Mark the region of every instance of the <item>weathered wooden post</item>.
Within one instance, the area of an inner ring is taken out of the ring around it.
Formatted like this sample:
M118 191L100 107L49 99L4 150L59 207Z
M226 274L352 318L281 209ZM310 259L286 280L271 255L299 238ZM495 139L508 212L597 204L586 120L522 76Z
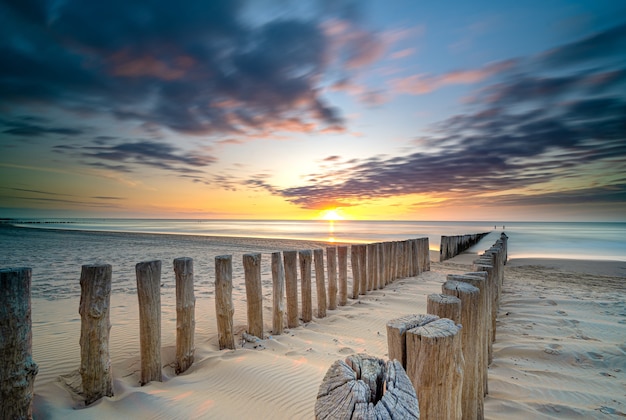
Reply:
M80 374L82 379L83 393L85 397L85 404L88 405L105 396L113 396L111 360L109 355L110 319L110 302L112 267L108 264L102 264L100 265L83 265L80 278L81 296L79 310L81 317L81 334L80 338L81 356Z
M377 273L375 261L376 259L376 243L371 243L366 245L367 261L367 280L368 290L373 290L371 289L377 288Z
M384 287L385 280L384 275L385 271L384 252L384 243L376 243L377 269L376 289Z
M420 273L419 268L420 270L419 263L419 255L417 249L417 239L411 239L411 268L412 266L411 276L419 276Z
M235 343L233 325L233 320L234 308L232 298L232 255L215 256L215 301L218 337L219 349L235 349Z
M475 314L478 330L477 334L480 338L477 347L477 352L480 356L478 362L478 370L481 374L483 379L482 386L482 396L488 394L488 367L489 363L488 356L488 349L490 338L489 333L490 323L486 322L489 316L488 304L487 277L487 272L471 272L461 275L451 274L447 275L447 280L467 283L479 289L479 306Z
M406 276L405 263L405 241L398 241L397 246L398 270L397 277L398 279L407 277Z
M367 249L365 243L357 246L359 262L359 280L360 278L359 294L365 295L367 291Z
M141 385L145 385L151 381L162 381L161 358L161 300L160 296L161 274L161 260L136 263L137 293L138 293L139 309L140 337L141 367Z
M176 282L176 308L177 314L176 337L176 359L175 372L179 374L185 371L193 364L195 351L194 343L195 325L195 307L194 280L193 259L184 257L174 259L173 263Z
M0 269L0 361L0 414L2 419L32 419L33 388L35 379L39 368L32 358L31 284L32 271L29 267Z
M407 357L406 336L406 332L411 329L427 324L440 318L438 316L430 314L411 314L395 319L389 321L386 326L387 334L389 360L398 360L406 370Z
M327 303L326 288L325 281L324 258L323 249L315 249L313 251L315 270L316 283L317 301L317 307L318 309L317 314L318 318L322 318L326 317Z
M395 281L398 277L398 242L394 240L391 244L391 276L390 280L391 282Z
M297 273L297 251L284 251L283 255L285 275L286 295L287 303L287 324L288 328L295 328L299 326L298 313L298 296Z
M311 273L312 254L310 250L299 251L299 258L301 277L301 289L302 311L302 321L306 323L312 321L312 296Z
M407 361L406 371L417 392L421 416L426 419L461 419L461 385L463 381L463 363L460 342L459 326L449 319L438 319L424 325L406 331Z
M273 252L271 262L273 289L273 307L272 330L273 334L278 335L282 334L284 329L285 299L284 297L285 293L285 275L281 252Z
M351 245L350 249L351 257L351 264L353 281L352 282L352 294L351 299L358 299L359 294L360 282L360 270L359 266L360 262L359 255L359 250L358 245Z
M416 393L405 371L397 360L386 361L364 354L350 355L345 360L338 360L330 366L319 388L315 408L315 419L320 420L345 419L386 419L419 420L419 407Z
M430 271L430 256L429 243L429 239L429 237L422 238L423 243L424 255L424 259L425 263L424 267L424 271Z
M405 250L406 256L405 254L406 272L407 273L406 277L412 277L413 275L413 268L412 247L412 241L410 240L406 240L405 243Z
M493 357L493 343L495 340L495 329L496 323L495 319L497 313L495 299L495 274L493 268L493 266L484 262L477 262L475 261L473 265L473 270L477 272L483 271L487 273L486 282L487 301L488 299L487 308L488 312L486 322L488 326L488 346L487 350L488 354L488 364L491 364Z
M440 318L448 318L458 324L461 323L461 300L455 296L444 294L431 294L427 296L427 313L436 315Z
M327 247L327 259L328 281L328 294L329 302L328 309L333 310L337 308L337 292L338 288L337 279L337 247Z
M443 293L461 299L461 311L459 323L463 326L461 332L461 346L465 364L462 391L462 405L463 419L484 419L484 401L483 374L480 370L483 356L481 352L482 329L478 322L480 318L480 290L467 282L447 281L442 287Z
M244 275L245 279L247 306L248 334L263 339L263 301L261 277L261 253L243 254Z
M345 306L347 303L348 290L347 285L347 258L348 250L347 246L340 246L337 248L338 254L338 265L339 287L339 306Z

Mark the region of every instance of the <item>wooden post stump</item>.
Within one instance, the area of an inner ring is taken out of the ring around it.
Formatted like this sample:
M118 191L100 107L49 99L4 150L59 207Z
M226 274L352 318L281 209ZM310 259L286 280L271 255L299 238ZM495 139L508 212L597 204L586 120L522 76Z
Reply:
M273 252L271 263L273 286L273 307L272 330L273 334L277 335L281 335L284 329L285 301L284 297L285 293L285 275L281 252Z
M380 359L363 354L359 354L334 362L328 370L319 388L315 408L315 418L319 420L342 419L387 419L398 420L402 419L415 420L420 419L419 405L415 391L405 371L397 360L385 362Z
M287 324L288 328L295 328L299 326L298 313L298 296L297 273L297 251L284 251L283 255L285 275L286 297L287 301Z
M0 269L0 361L0 414L2 419L32 419L33 388L35 379L39 368L32 358L31 286L32 270L26 267Z
M367 291L367 252L366 245L362 244L357 246L358 255L359 261L359 280L360 278L359 294L365 295Z
M161 300L160 296L161 274L161 261L157 260L155 261L143 262L136 264L137 291L138 295L139 307L140 339L141 365L141 385L145 385L151 381L162 381L161 356Z
M195 351L194 343L195 325L195 305L193 258L177 258L173 261L176 283L176 309L177 313L176 336L176 362L175 369L176 375L184 372L193 364Z
M472 272L461 275L451 274L447 275L447 280L467 283L479 289L479 305L475 315L478 328L478 334L480 338L477 344L477 352L480 356L478 362L478 370L481 374L483 379L482 384L482 396L488 394L488 367L489 363L488 356L488 348L490 339L489 332L490 323L486 321L489 315L488 305L487 284L487 272Z
M389 360L398 360L406 370L407 357L406 336L406 332L413 328L427 324L440 318L438 316L430 314L412 314L397 318L389 321L386 326L387 331L388 349Z
M483 329L479 322L480 318L481 302L480 290L468 283L448 280L442 287L443 293L458 298L461 302L461 314L459 322L462 326L461 335L461 346L465 364L462 391L462 411L464 419L484 419L484 397L483 374L481 370L483 356L480 352L482 348Z
M358 245L351 245L350 250L351 257L352 279L352 292L351 299L358 299L359 294L360 282L360 271L359 264L360 266L359 251Z
M328 297L329 301L328 308L330 310L335 310L337 307L337 293L338 289L337 276L337 247L327 247L326 251L327 259L328 281Z
M463 361L460 349L460 341L459 326L449 319L437 319L427 324L409 330L406 334L407 358L407 373L417 393L421 416L426 419L461 419L461 386L463 379Z
M235 349L235 343L233 325L234 308L232 298L232 255L215 256L215 301L218 337L219 349Z
M301 289L302 311L302 321L306 323L312 321L312 296L311 273L311 265L312 255L310 250L306 250L302 251L299 251L299 259L301 275Z
M461 300L455 296L453 296L446 294L431 294L427 296L427 313L436 315L440 318L446 318L450 319L456 323L459 324L461 320Z
M371 289L377 288L377 273L375 260L376 260L376 243L371 243L366 245L367 259L367 280L368 290L373 290Z
M385 265L384 258L384 243L376 243L376 251L377 261L376 265L377 269L376 284L376 288L379 288L379 285L382 284L381 289L384 285L385 280L384 275L385 270L384 263Z
M83 265L80 278L81 292L79 311L81 318L81 334L80 338L81 356L80 374L82 379L82 386L86 406L105 396L113 396L111 360L109 355L110 319L110 301L112 269L110 264L100 265Z
M261 253L243 254L243 261L246 291L247 307L248 333L253 336L263 339L263 301L261 277Z
M484 262L474 262L473 266L473 270L477 272L483 271L487 273L486 287L488 303L487 308L488 312L486 322L488 325L488 363L491 364L493 357L493 343L495 340L495 330L497 313L495 299L495 281L493 266Z
M327 303L326 288L325 281L324 258L323 249L315 249L313 251L315 270L316 283L317 301L317 314L318 318L322 318L326 317Z
M338 265L339 287L339 305L344 307L347 303L348 290L347 283L347 258L348 250L347 246L340 246L337 248L338 258Z

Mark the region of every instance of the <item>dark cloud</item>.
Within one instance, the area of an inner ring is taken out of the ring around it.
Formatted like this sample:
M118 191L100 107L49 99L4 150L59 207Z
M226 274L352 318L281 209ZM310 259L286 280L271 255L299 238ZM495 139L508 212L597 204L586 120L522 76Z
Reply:
M598 59L605 60L621 56L623 61L623 55L626 48L626 23L619 25L559 47L550 50L540 55L540 60L544 65L557 67L583 63L587 63L591 60Z
M303 124L315 123L320 130L326 127L342 127L346 124L338 109L326 103L320 88L321 76L328 68L329 35L322 29L321 22L330 17L356 21L359 15L357 1L322 2L305 14L284 14L278 19L257 23L245 18L255 3L241 0L186 1L173 7L171 2L163 0L141 2L122 0L86 3L76 0L49 2L32 0L20 2L0 1L0 56L4 57L0 71L0 106L14 103L47 105L96 114L104 112L115 116L190 134L248 133L291 119L296 115L304 116ZM354 43L343 65L353 67L356 59L363 56L363 46L373 44L375 35L361 29L360 37L369 42ZM38 131L16 128L6 134L21 135L37 135Z
M24 116L13 120L4 119L0 120L0 126L4 126L2 133L9 135L21 137L30 137L28 138L47 136L45 135L62 136L79 136L84 134L85 130L81 128L56 126L51 122L44 118L32 116Z
M96 160L94 165L103 166L99 161L106 161L123 162L127 164L140 164L183 173L191 173L200 172L200 168L206 167L214 163L217 159L212 156L195 152L182 152L175 147L167 143L144 140L142 141L130 142L107 146L88 146L81 148L81 156ZM109 164L108 169L118 169L125 170L124 165L120 168L116 165L112 167Z

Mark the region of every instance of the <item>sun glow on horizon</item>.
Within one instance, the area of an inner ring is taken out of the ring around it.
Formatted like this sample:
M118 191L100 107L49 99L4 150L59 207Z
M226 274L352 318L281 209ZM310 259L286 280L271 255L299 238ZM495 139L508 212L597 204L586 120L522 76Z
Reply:
M323 210L321 217L321 220L333 221L340 220L345 220L345 216L344 218L341 214L339 214L338 210L334 209Z

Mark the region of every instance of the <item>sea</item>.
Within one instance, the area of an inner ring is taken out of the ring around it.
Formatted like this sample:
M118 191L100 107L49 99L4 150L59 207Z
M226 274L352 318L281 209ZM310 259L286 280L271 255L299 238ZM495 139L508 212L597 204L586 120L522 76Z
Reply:
M391 241L428 237L431 251L438 251L441 236L488 233L479 243L469 250L478 254L492 245L503 232L509 237L508 258L553 258L626 261L626 223L612 222L550 222L364 221L342 220L330 221L314 220L200 220L142 219L34 219L4 220L0 224L0 268L17 267L31 267L33 271L32 294L34 298L59 299L80 296L79 280L82 264L108 263L113 265L113 293L136 293L135 263L159 259L163 261L163 293L174 293L172 260L179 257L193 257L197 294L213 295L214 260L217 255L233 255L233 287L243 287L242 256L247 253L262 253L262 282L271 286L270 253L278 251L311 249L343 244Z

